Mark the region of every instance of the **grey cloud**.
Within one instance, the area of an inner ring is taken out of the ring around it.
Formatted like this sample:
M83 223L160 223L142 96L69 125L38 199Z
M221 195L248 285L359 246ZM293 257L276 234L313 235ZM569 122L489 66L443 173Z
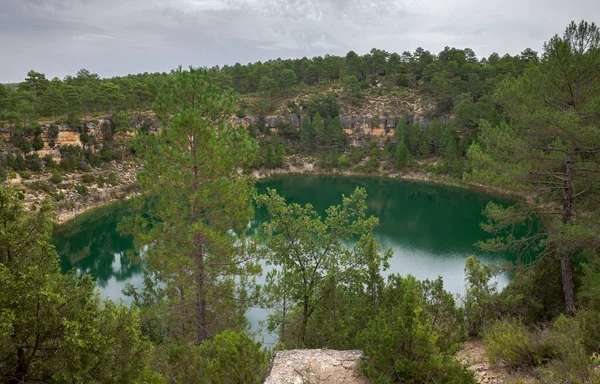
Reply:
M528 47L541 51L543 42L556 33L561 33L571 20L586 19L592 21L600 19L600 9L593 0L574 0L568 3L562 0L505 0L492 3L478 0L160 0L0 0L0 50L9 60L0 60L0 81L17 81L22 79L29 68L47 73L48 77L65 75L86 68L105 77L139 72L168 70L179 64L210 66L283 58L331 54L344 55L349 49L362 54L374 47L396 52L411 51L420 46L436 54L445 46L470 47L481 57L494 52L515 54Z

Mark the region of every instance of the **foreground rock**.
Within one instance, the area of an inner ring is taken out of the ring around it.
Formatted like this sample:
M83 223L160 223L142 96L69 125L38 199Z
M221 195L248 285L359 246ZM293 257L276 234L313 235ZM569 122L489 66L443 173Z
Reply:
M272 367L264 384L369 384L368 380L360 376L357 370L357 365L362 355L361 351L352 350L350 351L320 350L298 350L280 351L276 353L272 363Z

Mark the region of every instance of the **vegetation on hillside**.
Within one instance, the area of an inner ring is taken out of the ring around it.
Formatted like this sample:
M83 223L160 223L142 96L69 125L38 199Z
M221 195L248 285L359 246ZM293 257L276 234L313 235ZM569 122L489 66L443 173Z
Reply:
M38 114L54 113L78 122L82 112L108 110L116 115L107 134L125 137L132 126L129 113L151 106L162 127L157 133L141 129L127 145L106 146L120 158L134 154L144 166L137 178L143 195L133 201L136 214L122 221L121 230L133 233L144 271L144 286L126 288L134 303L131 307L100 300L89 277L60 273L55 249L49 244L51 207L45 203L26 212L21 204L22 194L2 183L0 192L0 379L9 382L79 382L260 383L270 355L249 337L246 311L255 304L274 308L268 326L280 336L277 348L315 348L362 349L366 356L360 371L378 383L471 383L475 376L453 357L467 337L483 337L492 363L536 371L540 383L600 383L598 353L600 349L600 216L600 31L594 23L573 23L547 43L540 58L531 49L516 57L494 55L478 61L471 50L446 49L436 56L419 48L414 54L397 55L375 50L366 55L278 61L209 69L178 69L169 74L142 75L106 80L82 71L74 78L49 81L35 71L15 90L0 87L0 104L9 128L10 141L28 155L39 143ZM466 292L460 299L445 291L442 279L418 281L411 275L382 277L392 251L382 249L372 234L378 219L365 215L365 192L359 189L320 216L310 205L289 204L274 191L253 198L268 209L269 218L254 237L245 233L253 211L252 167L284 167L284 156L292 154L316 156L324 169L355 166L372 173L384 166L401 171L412 167L416 159L437 158L437 170L524 196L519 205L505 207L489 204L482 227L496 236L479 247L489 251L510 250L520 256L511 284L499 293L492 279L501 270L470 256L465 263ZM360 105L364 92L389 86L395 89L413 88L434 102L425 125L407 116L399 116L393 137L379 143L368 139L359 146L349 145L340 114L340 104ZM232 127L228 120L236 110L258 108L258 122L281 99L311 87L325 91L283 106L300 118L298 127L280 119L275 133L265 130L265 124ZM60 165L64 170L83 169L95 155L89 140L84 148L65 147ZM4 168L9 162L38 173L42 166L39 157L3 154ZM273 266L262 288L255 283L261 259ZM53 171L51 182L62 183L62 174ZM326 92L341 85L343 93ZM45 167L58 168L49 158Z

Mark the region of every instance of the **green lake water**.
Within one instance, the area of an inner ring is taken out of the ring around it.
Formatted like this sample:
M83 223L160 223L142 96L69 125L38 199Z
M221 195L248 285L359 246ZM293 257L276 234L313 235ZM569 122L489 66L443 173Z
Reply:
M366 189L368 196L367 202L369 213L378 217L381 223L375 232L377 240L385 248L392 247L394 254L387 273L411 274L419 279L443 277L446 289L457 294L464 292L464 262L469 255L477 254L487 262L499 263L513 259L511 255L487 255L480 252L474 247L474 243L489 236L479 227L483 219L481 212L489 201L508 203L505 199L479 192L441 185L400 180L360 177L316 176L297 175L279 177L259 181L256 186L259 192L264 192L268 188L274 188L289 201L303 203L311 202L316 210L322 212L331 204L340 204L342 194L349 195L358 186ZM126 201L98 209L83 215L61 227L54 237L55 244L62 261L63 270L74 269L79 272L92 274L103 296L127 301L121 291L126 282L141 285L140 266L130 260L129 255L133 249L133 239L120 236L116 230L118 221L129 213ZM255 309L248 314L254 329L258 320L266 316L265 310ZM264 220L265 212L258 210L249 226L254 228ZM508 277L500 277L498 281L499 288L508 284Z

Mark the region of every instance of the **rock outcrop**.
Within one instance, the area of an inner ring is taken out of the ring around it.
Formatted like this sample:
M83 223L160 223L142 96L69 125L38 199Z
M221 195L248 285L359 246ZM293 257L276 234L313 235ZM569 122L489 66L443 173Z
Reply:
M370 384L366 378L360 376L357 371L357 365L362 356L362 352L355 350L346 351L326 350L292 350L276 352L273 360L271 369L264 384Z

